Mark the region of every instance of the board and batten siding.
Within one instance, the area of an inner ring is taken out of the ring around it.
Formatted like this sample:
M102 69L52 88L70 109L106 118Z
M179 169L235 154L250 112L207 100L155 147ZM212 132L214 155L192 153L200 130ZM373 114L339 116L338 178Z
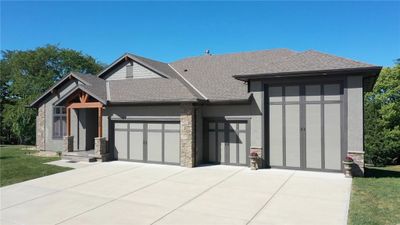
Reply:
M105 75L107 81L108 80L113 80L132 79L153 78L158 78L161 76L160 75L135 62L134 61L131 67L131 62L124 62L118 66L114 69L110 71ZM132 76L132 77L127 78L127 70L131 70Z

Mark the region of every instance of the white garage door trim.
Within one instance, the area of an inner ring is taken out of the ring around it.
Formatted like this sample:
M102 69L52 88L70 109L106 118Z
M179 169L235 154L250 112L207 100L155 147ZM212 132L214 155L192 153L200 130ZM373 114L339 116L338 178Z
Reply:
M150 163L180 165L180 125L179 121L164 121L160 120L150 121L137 121L117 120L113 120L111 125L112 129L112 141L111 146L113 146L113 151L115 159L122 161L130 161ZM133 144L133 140L140 139L139 144ZM155 150L152 151L148 150L151 148Z

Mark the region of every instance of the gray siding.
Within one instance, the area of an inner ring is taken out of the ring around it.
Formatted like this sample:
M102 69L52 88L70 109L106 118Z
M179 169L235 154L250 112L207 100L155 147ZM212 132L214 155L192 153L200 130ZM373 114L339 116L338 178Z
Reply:
M130 68L132 71L133 78L133 79L150 78L156 78L160 77L159 75L152 71L135 62L133 62L133 66ZM127 66L131 63L127 62L124 62L118 66L114 69L107 73L104 77L106 77L106 80L119 80L126 79L127 73ZM132 79L132 78L128 78L128 79Z
M58 95L54 95L48 98L43 104L46 104L45 111L45 149L43 150L54 151L62 151L63 141L63 139L54 139L53 136L53 105L59 98L63 96L71 90L77 85L75 81L70 81L64 85L59 88L60 91ZM73 125L77 123L76 117L73 112L72 114L71 112L71 131L75 130Z
M360 76L349 76L347 79L347 84L348 104L347 109L348 119L347 117L348 123L348 147L347 145L348 152L363 152L363 87L363 78Z
M255 100L249 105L206 105L202 107L202 113L203 117L220 117L228 119L249 119L250 123L251 131L250 129L251 137L251 141L250 139L251 146L256 146L261 147L263 142L261 133L262 133L261 129L262 125L262 114L260 106L256 103L259 102Z

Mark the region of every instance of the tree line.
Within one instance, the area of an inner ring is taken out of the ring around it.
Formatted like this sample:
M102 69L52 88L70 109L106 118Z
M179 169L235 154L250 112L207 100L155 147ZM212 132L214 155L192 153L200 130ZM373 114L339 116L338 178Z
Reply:
M106 66L89 55L71 49L61 48L56 45L47 45L33 50L20 51L16 50L7 50L1 52L2 57L0 63L0 118L1 130L0 143L5 144L35 144L35 124L36 110L26 107L57 81L72 71L96 74ZM383 69L372 91L364 94L364 131L366 158L367 162L377 165L400 163L400 60L397 60L394 66Z

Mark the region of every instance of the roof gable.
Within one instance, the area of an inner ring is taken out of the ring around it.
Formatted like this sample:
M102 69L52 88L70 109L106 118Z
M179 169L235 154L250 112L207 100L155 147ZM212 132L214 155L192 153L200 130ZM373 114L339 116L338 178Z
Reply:
M157 77L166 78L173 78L177 76L175 72L165 63L157 61L142 57L127 53L122 56L115 61L108 67L98 74L98 77L109 80L118 80L126 78L127 72L127 67L132 66L133 78L153 78Z

